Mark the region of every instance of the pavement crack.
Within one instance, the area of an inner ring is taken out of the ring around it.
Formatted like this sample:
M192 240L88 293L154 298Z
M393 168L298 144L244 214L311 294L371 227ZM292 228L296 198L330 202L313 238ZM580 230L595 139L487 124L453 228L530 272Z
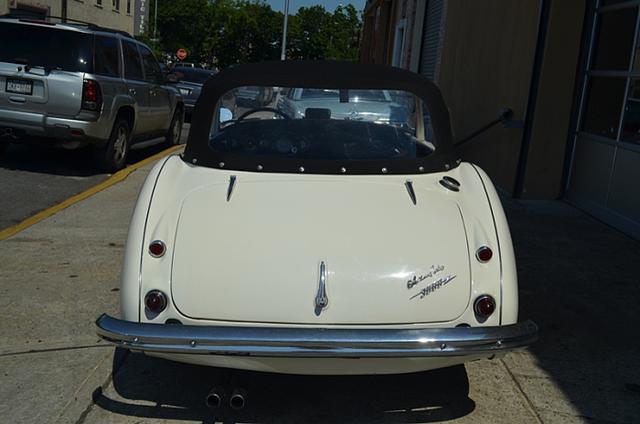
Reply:
M0 357L5 357L22 355L29 354L41 353L61 351L74 350L94 348L113 348L113 346L108 344L94 344L90 345L70 346L54 348L36 349L32 349L25 351L12 352L0 353Z
M114 377L122 367L126 361L128 357L131 352L128 350L124 350L124 353L120 360L115 364L111 372L105 380L99 387L94 390L91 400L87 406L80 415L74 424L83 424L96 403L96 397L103 393L106 389L112 382Z
M532 402L526 394L519 382L502 358L497 361L500 362L505 369L508 374L525 400L525 402L528 407L533 415L536 419L539 424L544 424L544 423L534 406Z
M77 399L78 395L82 390L87 383L100 367L102 363L107 360L112 356L110 354L106 355L99 361L96 364L86 377L82 382L66 404L54 422L59 422L69 408L72 403Z

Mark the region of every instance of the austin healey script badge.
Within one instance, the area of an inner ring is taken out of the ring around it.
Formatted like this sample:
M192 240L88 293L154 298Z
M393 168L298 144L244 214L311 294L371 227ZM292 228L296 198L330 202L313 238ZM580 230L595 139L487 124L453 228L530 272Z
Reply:
M428 285L422 289L416 294L409 299L413 299L417 297L420 299L422 299L432 293L444 286L456 278L456 275L449 275L440 278L436 281Z

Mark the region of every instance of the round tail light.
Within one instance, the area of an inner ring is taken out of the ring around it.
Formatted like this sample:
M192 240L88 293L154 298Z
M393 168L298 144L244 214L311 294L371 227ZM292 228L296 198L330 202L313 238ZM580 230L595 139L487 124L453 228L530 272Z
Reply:
M475 300L474 307L474 311L479 318L483 319L487 318L495 312L496 308L496 303L493 297L486 295L482 295Z
M150 255L157 258L163 256L166 250L166 247L164 243L160 240L155 240L150 243L149 247L149 251Z
M482 246L477 250L476 255L477 260L482 263L486 263L487 262L492 258L493 254L492 250L488 247L486 246Z
M167 304L167 300L165 294L158 290L152 290L147 293L145 297L145 305L148 310L154 313L160 313L166 308Z

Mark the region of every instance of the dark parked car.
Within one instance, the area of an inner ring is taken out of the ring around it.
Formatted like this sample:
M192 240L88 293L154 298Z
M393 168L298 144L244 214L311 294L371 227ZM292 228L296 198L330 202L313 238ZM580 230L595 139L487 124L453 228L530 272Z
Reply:
M177 86L184 100L185 108L185 119L190 122L191 113L200 94L202 86L209 78L215 74L214 71L198 68L178 67L173 70L179 81Z

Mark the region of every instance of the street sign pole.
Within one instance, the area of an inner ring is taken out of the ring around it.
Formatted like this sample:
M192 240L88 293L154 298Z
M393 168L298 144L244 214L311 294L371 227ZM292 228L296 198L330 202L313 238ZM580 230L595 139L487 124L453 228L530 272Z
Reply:
M289 4L289 0L285 0L284 16L283 31L282 42L281 59L282 61L286 60L286 50L287 34L288 18Z

